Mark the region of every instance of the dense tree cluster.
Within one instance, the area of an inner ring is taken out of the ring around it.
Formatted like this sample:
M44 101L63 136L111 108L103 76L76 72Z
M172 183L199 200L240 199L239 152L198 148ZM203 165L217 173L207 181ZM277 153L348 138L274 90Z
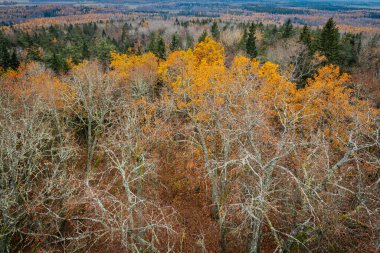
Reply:
M348 74L342 73L339 67L328 63L320 66L300 85L295 77L275 63L260 60L255 41L260 26L251 23L244 44L247 56L235 56L227 62L227 48L207 35L192 48L182 49L176 34L171 37L170 49L159 32L149 37L146 53L140 46L122 53L116 38L108 38L106 30L99 31L98 24L87 24L86 28L73 26L64 32L54 27L40 30L46 37L37 36L30 45L46 42L52 50L45 67L39 58L22 62L18 68L8 67L0 78L0 186L1 196L0 251L56 251L79 252L89 251L136 252L292 252L374 252L378 249L379 205L379 111L359 91ZM61 53L66 51L62 38L77 50L72 51L71 59L62 61L67 70L58 69ZM329 23L322 32L325 43L335 43L335 28ZM308 27L302 29L300 40L304 43L315 40ZM123 26L124 35L122 41L128 41L129 24ZM187 220L188 212L198 212L195 220ZM28 35L24 33L20 42L26 43ZM288 26L278 33L282 37Z
M268 56L270 49L295 39L305 46L307 50L304 55L308 56L301 67L306 67L316 53L326 57L327 62L343 67L347 72L351 66L357 66L363 47L363 34L341 34L333 20L329 19L322 30L316 30L306 26L302 28L294 27L290 18L282 26L272 25L264 25L260 23L244 23L206 19L198 19L180 22L177 18L174 23L174 32L168 32L155 28L151 28L149 22L142 20L133 20L126 22L113 20L109 21L92 22L80 24L67 24L36 27L30 30L16 27L0 33L0 62L3 69L12 68L16 69L20 61L39 61L48 65L57 72L67 72L70 67L69 61L77 64L83 60L98 59L105 66L109 65L110 56L109 51L114 50L121 53L129 52L139 54L150 51L160 58L165 59L170 52L180 49L192 48L194 41L202 42L209 34L214 39L222 43L226 48L227 54L232 56L243 53L252 58L258 57L264 60L271 60L281 64L281 62ZM304 81L314 73L302 74ZM202 32L194 35L194 28Z

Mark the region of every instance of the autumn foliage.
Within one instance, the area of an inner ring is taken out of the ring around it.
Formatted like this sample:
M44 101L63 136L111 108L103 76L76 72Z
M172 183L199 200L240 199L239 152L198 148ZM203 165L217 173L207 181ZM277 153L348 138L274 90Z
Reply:
M131 53L121 54L111 50L109 70L104 71L98 63L85 61L73 66L69 73L58 76L36 62L22 64L17 71L9 70L1 76L1 88L7 97L25 102L39 101L49 108L54 118L43 123L59 136L48 140L51 150L42 150L44 140L34 140L27 144L41 148L41 156L34 156L36 167L29 168L27 162L21 161L19 168L33 169L44 164L46 177L38 177L41 182L51 179L75 187L63 200L56 198L50 202L36 202L34 208L44 210L37 215L40 220L45 213L54 228L47 232L27 222L35 214L28 212L18 227L7 231L13 237L8 241L13 242L25 235L29 243L44 250L63 249L70 251L88 249L109 249L120 252L170 252L260 252L332 252L347 251L354 246L357 252L376 252L375 228L379 224L378 201L379 146L378 111L370 102L358 96L349 76L334 65L323 65L300 89L276 63L236 56L227 64L225 48L219 43L208 37L191 49L174 51L164 59L159 59L151 52L136 55ZM19 190L28 185L28 194L37 193L39 184L20 181L14 186ZM45 107L33 107L37 115L49 115ZM61 181L55 178L55 169L66 172ZM48 183L45 190L39 197L52 195ZM49 239L58 241L49 245L38 242ZM10 144L16 152L23 143ZM60 235L63 241L75 238L72 243L62 245ZM0 127L0 137L10 134ZM2 146L0 153L3 158L7 151ZM14 124L1 115L1 121ZM16 208L4 206L10 213ZM10 170L0 167L5 175Z
M69 85L59 79L58 77L54 76L53 72L47 69L41 64L33 62L21 65L17 71L9 70L2 76L3 83L3 87L13 94L17 99L24 100L37 96L46 103L59 108L64 106L64 100L70 96L71 96L71 90Z

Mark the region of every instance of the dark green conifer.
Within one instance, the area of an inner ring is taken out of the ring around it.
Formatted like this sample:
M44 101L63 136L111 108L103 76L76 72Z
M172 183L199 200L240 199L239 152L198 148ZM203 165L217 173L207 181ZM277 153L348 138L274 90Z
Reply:
M239 48L245 51L246 51L246 46L248 37L248 33L246 28L244 28L242 37L241 38L239 44Z
M11 58L9 54L7 47L5 45L1 45L0 54L0 64L3 69L8 69L10 67L11 59Z
M174 33L172 36L171 45L170 43L170 48L173 52L174 51L180 48L180 41L179 37L177 33Z
M207 31L205 30L204 30L198 39L198 42L203 42L206 38L208 35Z
M165 43L162 37L160 36L157 40L156 51L156 55L161 59L165 59L166 55L166 48Z
M291 36L293 33L293 27L292 23L290 19L287 19L282 28L283 31L282 36L283 38L287 38L291 37Z
M247 55L251 58L253 58L257 57L257 50L256 46L255 25L252 23L249 28L248 37L246 43L246 51Z
M320 36L319 47L320 51L326 56L329 61L335 63L338 61L339 57L339 43L340 37L338 28L337 28L335 23L332 18L330 18L325 25L322 31Z
M303 25L302 32L301 30L299 41L303 43L305 45L310 49L311 47L311 35L309 27L306 24L304 27Z
M211 28L211 32L212 36L215 40L219 40L220 36L220 33L217 22L215 21L214 21Z
M82 58L85 59L89 59L90 57L90 52L88 46L86 42L83 42L82 49Z
M18 66L19 68L20 63L17 56L16 51L14 50L11 56L10 60L9 67L15 70L17 70Z

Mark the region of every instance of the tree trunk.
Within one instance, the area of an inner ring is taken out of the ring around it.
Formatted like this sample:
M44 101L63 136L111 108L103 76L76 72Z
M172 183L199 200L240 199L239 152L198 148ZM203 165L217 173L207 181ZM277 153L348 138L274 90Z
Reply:
M249 253L259 253L260 251L260 245L262 221L262 213L260 212L256 215L257 219L254 219L253 224L253 231L252 236Z
M226 237L226 227L224 225L224 221L223 221L220 227L220 253L225 253L227 252Z
M201 145L203 150L206 170L207 170L210 180L211 180L212 196L211 215L212 219L217 220L219 216L218 211L219 213L219 204L218 206L219 200L219 195L217 177L217 170L213 168L210 164L209 158L208 151L204 135L203 134L200 129L201 128L197 128L198 132L200 136Z

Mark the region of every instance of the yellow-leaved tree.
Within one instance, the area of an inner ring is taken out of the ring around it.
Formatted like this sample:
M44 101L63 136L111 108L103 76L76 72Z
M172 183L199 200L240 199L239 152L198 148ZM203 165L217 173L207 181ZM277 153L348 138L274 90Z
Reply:
M300 127L305 131L311 133L322 130L325 135L333 140L336 145L341 145L349 141L350 135L359 130L363 133L370 131L375 126L373 121L378 115L378 111L371 107L367 101L358 99L355 95L353 89L349 87L350 81L350 76L345 73L341 74L339 67L332 65L328 65L319 69L317 73L312 78L308 79L306 87L297 92L297 98L298 108L302 111L299 116Z
M218 43L208 37L202 42L196 44L194 50L180 51L173 52L160 66L159 72L163 81L167 83L171 90L178 110L186 113L193 121L202 121L210 119L211 107L220 106L223 102L223 98L227 83L227 70L224 64L224 48Z
M111 74L113 74L120 79L122 84L125 84L128 89L129 94L134 98L149 97L154 97L156 87L158 79L158 59L154 54L150 52L140 55L135 55L119 54L115 52L111 52L111 65L112 70Z

